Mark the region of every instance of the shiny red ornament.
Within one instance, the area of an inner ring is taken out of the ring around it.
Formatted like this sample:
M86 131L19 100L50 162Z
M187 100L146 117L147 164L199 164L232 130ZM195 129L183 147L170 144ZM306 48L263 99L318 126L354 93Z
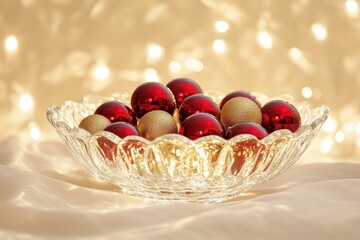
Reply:
M162 110L167 112L172 115L176 106L176 102L174 97L172 93L165 85L155 82L148 82L140 85L136 88L132 95L131 100L131 106L135 113L138 118L140 118L148 112L155 110Z
M223 105L229 100L235 97L244 97L248 98L253 101L261 108L261 105L259 101L253 96L249 93L244 91L235 91L226 95L222 100L219 105L220 109L222 109Z
M192 115L184 120L182 124L179 132L180 134L185 136L192 140L195 140L201 137L209 135L217 135L221 137L223 137L224 132L220 123L213 115L206 113L199 113Z
M297 109L293 106L287 102L280 100L274 100L265 104L261 109L262 113L262 126L270 133L277 130L283 129L287 129L293 132L297 131L301 125L301 117Z
M125 138L125 137L133 135L138 136L139 134L136 128L132 125L128 123L124 122L115 122L106 127L104 130L112 133L116 135L121 138Z
M188 117L194 114L199 113L207 113L212 115L219 119L220 115L220 109L218 105L209 97L205 95L201 94L195 94L186 98L181 105L179 109L179 118L181 122L185 120Z
M177 104L179 107L185 98L194 94L203 93L203 92L199 84L192 80L187 78L178 78L169 82L166 86L170 89L174 96L176 100Z
M95 114L98 114L103 116L109 119L111 123L118 122L126 122L130 123L135 126L136 126L137 122L137 120L134 112L129 107L122 103L117 101L107 101L109 102L105 102L98 107L95 112Z
M249 134L253 135L259 139L260 140L267 136L268 134L266 130L263 127L256 123L252 122L241 122L243 123L239 123L231 127L226 130L225 137L226 139L230 139L235 136L242 134Z

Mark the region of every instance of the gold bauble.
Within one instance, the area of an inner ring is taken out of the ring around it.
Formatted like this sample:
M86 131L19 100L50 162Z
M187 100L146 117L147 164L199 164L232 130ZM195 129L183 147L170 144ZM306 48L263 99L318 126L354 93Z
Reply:
M98 114L94 114L86 117L80 122L79 127L84 129L88 131L89 133L94 134L100 131L101 131L109 125L111 124L110 120L103 116Z
M167 112L160 110L154 110L147 113L139 120L137 128L141 136L142 136L149 140L152 140L165 134L176 133L178 132L178 130L176 122L172 116Z
M220 119L225 128L226 129L238 123L245 122L254 122L261 125L262 121L262 115L261 110L257 104L251 100L247 98L243 97L235 97L226 102L221 110Z

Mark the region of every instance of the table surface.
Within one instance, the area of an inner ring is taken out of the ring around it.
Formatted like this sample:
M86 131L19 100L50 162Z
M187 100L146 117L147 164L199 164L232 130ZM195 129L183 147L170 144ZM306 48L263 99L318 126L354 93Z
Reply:
M157 204L122 194L116 186L95 179L77 163L64 145L56 141L26 142L17 137L10 137L0 144L0 211L2 216L0 220L0 239L240 239L360 239L360 163L357 158L350 161L342 161L308 151L287 171L274 179L251 190L245 195L224 203L208 205L206 204L180 203Z

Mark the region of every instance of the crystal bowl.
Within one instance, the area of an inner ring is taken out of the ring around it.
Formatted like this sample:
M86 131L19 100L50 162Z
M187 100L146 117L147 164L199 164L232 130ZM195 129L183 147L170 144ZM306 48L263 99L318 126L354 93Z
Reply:
M78 127L81 120L85 117L93 113L98 106L105 101L117 100L129 105L130 95L126 93L117 94L111 97L104 97L89 95L85 96L80 102L66 101L60 107L52 106L47 110L47 118L78 161L88 170L99 178L119 186L124 193L158 202L164 201L181 202L219 202L233 198L253 187L273 178L287 169L299 159L323 124L329 113L328 107L324 105L315 108L309 102L300 102L290 94L284 94L270 98L264 94L256 92L251 92L262 105L273 99L280 99L288 102L295 106L301 114L302 126L294 133L288 130L278 130L259 140L253 136L245 134L237 136L229 140L216 136L206 136L193 141L179 134L168 134L151 141L138 136L129 136L122 139L109 132L102 131L94 135ZM218 92L205 93L219 103L224 95Z

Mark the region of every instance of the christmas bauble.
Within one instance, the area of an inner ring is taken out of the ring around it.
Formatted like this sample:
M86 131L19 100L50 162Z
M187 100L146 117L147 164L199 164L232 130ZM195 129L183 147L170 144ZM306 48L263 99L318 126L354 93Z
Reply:
M220 114L220 110L217 104L209 97L202 94L195 94L186 98L181 105L179 109L179 115L180 121L183 121L188 117L194 114L199 113L208 113L214 116L218 119L219 119Z
M115 122L127 122L132 124L136 127L137 120L134 112L129 107L122 103L118 101L107 101L109 102L105 102L98 107L95 112L95 114L98 114L103 116L109 119L112 123Z
M137 129L132 125L128 123L124 122L115 122L106 127L104 130L115 134L116 135L121 138L125 138L126 136L137 135L135 136L139 135Z
M297 109L293 106L287 102L280 100L274 100L267 103L263 106L261 110L262 114L262 126L270 133L276 130L283 129L287 129L293 132L297 131L301 125L301 117Z
M192 140L195 140L203 136L212 135L217 135L223 137L223 132L224 134L222 127L220 123L213 115L206 113L199 113L191 115L182 122L181 127L179 133L187 137Z
M171 81L166 85L172 92L176 100L177 104L177 106L180 106L184 99L194 94L203 93L203 92L200 86L194 81L190 79L186 78L178 78Z
M253 135L259 139L260 140L267 136L268 134L266 130L260 125L256 123L250 122L241 122L243 123L239 123L231 127L226 130L225 137L226 139L230 139L235 136L242 134L249 134Z
M137 128L141 136L142 136L149 140L153 140L156 138L165 134L176 133L178 132L177 125L172 115L171 115L167 112L159 110L155 110L145 114L139 121L138 126Z
M248 98L242 97L234 97L226 102L223 106L221 110L220 119L225 128L226 129L236 124L243 122L254 122L261 125L262 119L261 111L258 105L253 101Z
M167 112L172 115L176 106L176 102L174 97L172 93L167 87L162 84L155 82L148 82L140 85L136 88L132 95L131 100L131 106L135 113L138 118L140 118L148 112L155 110L162 110Z
M219 105L220 109L222 109L223 105L229 100L235 97L244 97L248 98L253 101L261 108L261 105L259 101L253 96L248 92L242 91L233 91L225 96L222 100Z
M107 118L101 115L97 114L93 114L86 117L80 122L79 127L88 131L89 133L94 134L100 131L101 131L109 125L111 124L110 120Z

